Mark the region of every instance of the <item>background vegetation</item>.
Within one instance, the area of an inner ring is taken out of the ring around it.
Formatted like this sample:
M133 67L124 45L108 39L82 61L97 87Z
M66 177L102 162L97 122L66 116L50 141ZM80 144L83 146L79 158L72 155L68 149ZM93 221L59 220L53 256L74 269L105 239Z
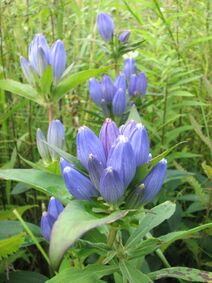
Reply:
M163 0L100 1L88 0L57 0L51 1L31 0L2 0L0 15L0 78L11 78L18 81L24 81L19 61L20 55L27 56L27 47L36 33L42 32L50 43L59 38L63 40L66 48L69 64L74 63L73 72L86 69L102 67L110 63L96 29L96 17L99 11L109 12L113 16L117 28L121 31L128 29L132 31L130 41L145 41L137 48L138 54L136 60L138 68L146 72L149 85L147 94L139 107L143 122L147 128L150 137L153 156L181 141L186 141L168 156L169 170L165 184L155 203L159 203L168 199L177 203L177 210L172 218L156 230L154 234L187 229L210 222L212 194L211 186L212 170L210 166L212 147L210 138L212 109L211 105L212 91L210 79L212 74L211 65L212 61L211 28L211 0ZM47 109L35 103L0 89L0 168L28 168L27 160L38 162L39 156L36 148L35 137L37 127L47 130L48 124L48 116ZM79 125L86 124L97 132L104 119L99 110L89 98L87 84L80 84L54 105L54 117L62 120L66 129L66 150L75 154L75 134ZM23 219L39 225L42 208L47 201L47 197L22 184L0 180L0 220L16 220L12 212L13 207L25 206L19 213L26 211ZM211 231L205 230L196 237L177 242L166 251L166 256L172 266L179 264L209 270L212 266L212 247L210 237ZM35 271L48 275L43 259L35 246L15 248L11 255L0 255L0 272L8 272L11 268ZM153 255L147 260L152 269L160 268L161 264ZM0 239L10 232L0 223ZM116 73L111 70L107 72L114 78ZM122 69L123 63L120 59L119 69Z

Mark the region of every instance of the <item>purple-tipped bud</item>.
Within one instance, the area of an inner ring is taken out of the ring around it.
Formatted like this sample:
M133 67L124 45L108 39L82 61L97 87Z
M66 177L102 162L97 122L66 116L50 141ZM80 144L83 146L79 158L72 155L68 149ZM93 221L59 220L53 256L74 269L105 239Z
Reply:
M89 94L91 98L94 102L95 104L100 105L101 105L102 97L102 91L100 83L94 78L91 78L89 81Z
M111 41L113 36L114 30L114 24L111 16L107 13L99 13L97 19L97 25L99 33L103 39L103 40L107 41Z
M41 219L41 232L44 238L48 241L50 240L51 232L53 225L55 221L55 219L50 215L46 212L43 212Z
M59 215L63 210L64 208L62 204L61 204L59 200L53 197L51 197L48 205L48 214L54 218L56 221Z
M39 75L42 75L43 71L44 71L48 64L50 64L50 51L49 47L45 38L42 34L37 34L33 39L29 47L28 52L29 62L30 64Z
M130 136L129 140L130 142L136 158L136 165L139 166L144 164L148 162L149 158L149 154L150 146L148 135L146 130L144 126L140 123L138 124L137 124L135 129Z
M84 126L79 128L77 136L77 142L76 140L77 146L77 156L83 166L87 169L88 169L88 163L89 155L91 154L100 162L101 162L103 167L105 167L106 161L104 149L102 144L99 138L95 135L93 131L91 131L88 127Z
M53 73L53 77L55 82L56 82L60 79L62 75L65 70L66 62L66 54L63 42L60 40L58 40L52 45L51 50L51 57L50 57Z
M127 187L132 180L135 174L136 170L136 162L133 150L130 143L129 144L128 138L123 135L120 135L117 141L115 146L111 148L108 158L107 162L107 166L112 167L119 175L124 184L125 188Z
M104 148L106 159L108 156L108 154L112 146L117 138L119 134L119 130L117 126L114 121L113 121L109 118L107 118L103 124L101 129L100 132L100 136L99 136Z
M125 111L126 107L126 94L123 90L122 88L119 88L115 94L112 102L112 109L114 116L122 116Z
M119 175L112 167L107 167L104 172L101 178L100 183L100 193L103 198L109 203L114 203L118 201L123 195L125 190L124 184Z
M28 83L32 83L33 79L33 76L30 64L29 63L22 55L20 58L21 67L25 77Z
M47 140L49 144L58 147L59 149L63 149L64 144L65 140L64 126L63 125L59 120L52 120L50 123L48 130ZM49 147L50 154L52 158L53 161L58 160L59 156L54 150Z
M97 190L99 190L99 188L100 178L104 170L104 169L101 163L91 154L89 155L88 164L88 170L90 179L94 185Z
M50 163L51 161L50 154L48 146L45 142L46 142L46 139L43 133L40 129L37 129L36 140L38 151L42 159L45 163Z
M128 41L131 31L129 30L127 30L123 32L119 35L119 41L122 43L124 43Z
M93 185L90 180L75 169L70 167L65 167L65 169L63 171L63 176L65 183L66 186L70 193L76 198L82 200L87 200L93 197L98 196L98 192Z
M60 169L61 173L62 173L65 167L69 167L73 168L74 167L73 164L70 163L63 158L60 158Z
M146 94L147 84L147 80L146 76L144 72L140 73L137 77L136 88L136 93L140 95L144 95Z
M123 89L123 90L126 94L126 79L124 74L122 73L118 76L117 76L114 82L114 84L116 91L120 88Z
M114 95L115 89L112 79L108 76L106 75L104 76L103 76L101 84L102 88L102 96L105 100L107 103L111 103Z
M137 72L136 63L134 58L127 58L124 63L124 72L127 78L129 79L132 74L137 74Z
M127 137L131 137L130 136L135 129L137 124L136 123L134 120L130 120L124 125L123 125L119 128L120 134L121 134Z
M129 80L128 87L128 92L129 96L135 96L137 93L137 82L138 78L136 74L132 74L134 75L131 75Z

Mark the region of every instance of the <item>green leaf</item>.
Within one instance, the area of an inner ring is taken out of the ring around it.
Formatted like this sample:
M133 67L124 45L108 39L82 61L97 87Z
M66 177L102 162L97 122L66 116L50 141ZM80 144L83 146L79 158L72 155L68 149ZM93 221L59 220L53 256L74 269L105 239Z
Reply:
M147 275L143 273L139 270L135 268L135 267L132 263L123 261L120 264L120 269L124 278L127 279L127 282L132 283L153 283L153 282Z
M163 278L167 278L168 277L181 279L186 280L189 282L204 282L209 283L207 282L212 282L212 273L192 268L182 267L171 267L173 268L169 268L161 269L161 270L150 273L148 275L151 279L156 280Z
M24 241L24 239L25 233L22 233L11 237L7 239L1 239L0 242L0 259L1 259L16 252L22 244Z
M174 214L176 206L175 204L170 202L171 201L167 201L153 208L148 212L147 212L141 220L139 226L131 235L127 241L126 246L127 249L134 248L139 245L142 239L147 233L167 219L168 219Z
M8 280L6 272L5 274L0 274L0 282L15 283L45 283L48 278L45 276L41 274L35 272L27 271L20 271L16 270L15 272L10 272L9 275L9 280Z
M32 186L34 188L50 196L53 196L61 200L65 205L71 197L66 188L62 177L54 174L34 169L7 169L5 170L0 170L0 178L8 180L11 180L28 184Z
M16 217L13 212L14 207L18 212L21 216L26 210L33 208L33 207L37 207L39 205L24 205L26 206L22 206L16 207L15 206L11 209L3 210L0 211L0 220L15 220L16 218Z
M174 96L185 97L191 97L195 96L191 93L187 91L181 90L173 92L170 93L170 97Z
M40 86L42 94L46 95L50 93L50 89L52 84L53 78L53 74L52 67L53 66L49 65L44 72L41 78L40 79Z
M22 225L19 221L8 221L4 220L6 221L0 221L0 239L4 239L21 233L25 230L24 229ZM36 237L41 237L41 234L40 227L37 226L37 225L26 222L25 222L30 229Z
M63 95L64 95L73 88L84 82L88 80L89 78L94 77L106 71L109 67L103 67L105 68L94 69L83 71L81 71L63 79L55 88L53 94L54 100L56 100L56 101L63 97Z
M45 101L43 99L32 86L28 84L24 84L10 79L2 79L4 80L0 80L0 89L16 94L30 100L35 102L41 105L45 105Z
M119 219L123 217L127 214L127 211L121 211L115 212L107 216L100 218L99 214L92 213L93 202L87 201L81 201L75 200L71 201L60 215L58 219L55 223L52 230L50 243L49 256L51 260L53 267L57 269L64 254L69 247L86 232L96 227L106 224L114 222Z
M205 229L208 229L212 227L212 223L207 223L186 231L182 231L172 232L163 236L162 235L159 239L163 242L161 246L162 251L163 250L167 249L168 246L174 242L178 240L183 239L189 238L194 234Z
M131 108L130 111L128 118L127 122L128 121L133 120L137 122L137 123L141 123L141 119L136 107L135 103Z

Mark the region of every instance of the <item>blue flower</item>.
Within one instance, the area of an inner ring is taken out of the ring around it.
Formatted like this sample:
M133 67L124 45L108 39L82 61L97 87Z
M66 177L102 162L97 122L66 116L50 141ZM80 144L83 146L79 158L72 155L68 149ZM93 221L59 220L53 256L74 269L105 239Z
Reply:
M101 84L102 90L102 97L107 103L111 103L114 96L115 90L115 88L112 80L109 76L105 75L106 76L103 76Z
M102 101L102 91L100 83L94 78L91 78L89 81L89 94L92 99L96 105L101 105Z
M117 76L114 82L114 84L116 91L121 88L126 94L126 79L124 73L121 73L121 74Z
M140 73L137 77L136 88L136 93L140 95L144 95L146 94L147 84L147 80L146 76L144 72Z
M125 58L124 65L124 72L127 78L129 79L132 74L137 74L137 70L136 63L134 58L127 58L126 60Z
M114 116L122 116L126 109L126 94L122 88L119 88L115 94L112 102L112 109Z
M127 30L123 32L119 35L119 41L122 43L124 43L128 41L131 31L129 30Z
M61 77L65 70L66 62L66 54L63 42L61 40L57 40L52 46L51 48L50 61L52 66L53 72L53 77L55 82L59 81Z
M135 96L137 93L137 76L136 74L132 74L129 78L128 87L128 92L129 96Z
M99 13L97 19L97 25L99 33L103 39L103 40L107 41L111 41L113 37L114 31L114 25L113 21L111 17L108 13Z
M48 143L61 149L63 148L65 140L65 136L63 124L58 120L52 120L50 123L48 130L47 139ZM49 147L50 154L52 158L53 161L58 160L59 156L58 153Z

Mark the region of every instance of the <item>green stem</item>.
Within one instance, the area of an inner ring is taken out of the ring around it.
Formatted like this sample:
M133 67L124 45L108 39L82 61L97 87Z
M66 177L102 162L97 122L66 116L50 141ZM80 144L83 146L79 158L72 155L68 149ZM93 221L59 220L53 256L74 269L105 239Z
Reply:
M24 228L31 238L43 256L50 267L50 260L48 256L36 238L30 229L21 216L15 208L13 211L13 212L17 218L21 223Z

